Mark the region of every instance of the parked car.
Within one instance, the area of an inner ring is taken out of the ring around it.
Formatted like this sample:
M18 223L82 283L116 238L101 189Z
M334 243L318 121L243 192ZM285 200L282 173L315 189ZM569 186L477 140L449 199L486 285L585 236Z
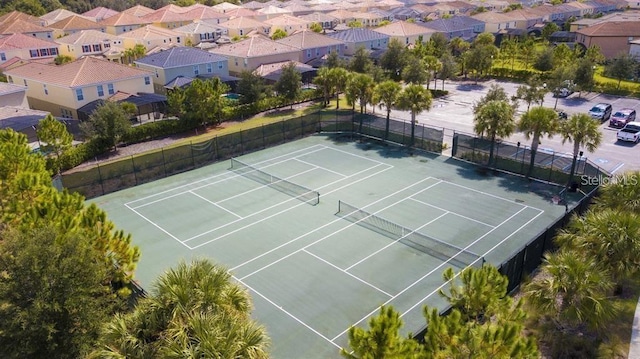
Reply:
M574 92L575 87L574 83L570 80L567 80L563 82L562 86L561 86L557 88L553 91L553 96L556 97L564 98L569 96L570 95Z
M612 112L612 105L607 103L599 103L594 106L589 110L589 114L592 118L600 120L602 122L609 120L611 116Z
M617 133L617 139L621 141L638 143L640 139L640 122L629 122L621 129Z
M561 110L557 110L558 119L561 120L567 120L568 118L568 114L565 112Z
M609 127L624 127L627 123L635 121L636 117L636 110L629 108L624 108L615 112L611 117L609 123Z

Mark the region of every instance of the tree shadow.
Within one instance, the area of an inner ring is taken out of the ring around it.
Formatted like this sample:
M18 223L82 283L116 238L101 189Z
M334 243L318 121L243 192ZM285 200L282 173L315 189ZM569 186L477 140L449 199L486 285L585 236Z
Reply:
M465 84L459 84L456 86L456 90L460 91L464 91L468 92L477 91L483 90L486 86L485 86L481 84L463 83Z

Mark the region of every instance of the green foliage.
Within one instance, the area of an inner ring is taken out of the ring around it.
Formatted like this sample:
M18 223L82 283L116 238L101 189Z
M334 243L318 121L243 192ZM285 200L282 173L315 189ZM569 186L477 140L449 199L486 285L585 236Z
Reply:
M631 212L640 215L640 170L624 173L620 181L612 181L600 187L600 191L595 203L596 210L604 209L608 208L617 210L621 212Z
M447 46L449 42L446 36L443 33L437 32L432 34L429 40L430 47L433 50L428 54L439 58L444 55L448 50Z
M271 39L275 41L286 37L288 36L287 32L282 29L279 28L274 31L275 32L271 35Z
M55 65L60 65L68 63L74 60L73 59L71 56L65 55L58 55L54 60Z
M396 107L401 110L409 110L411 113L411 137L409 147L413 146L415 138L416 116L424 111L430 110L432 105L432 99L431 92L420 85L410 84L403 89L398 96Z
M388 80L377 84L374 90L373 99L374 105L378 105L385 108L386 112L386 116L385 139L387 139L389 134L390 118L390 113L397 100L398 96L402 89L400 84L392 80Z
M359 73L365 73L369 72L369 69L374 65L370 57L369 52L367 49L361 46L357 48L355 52L349 65L349 70Z
M595 84L595 75L594 64L589 58L585 57L578 60L573 81L580 91L590 91L594 88Z
M529 178L533 172L535 163L535 158L541 138L545 136L551 137L559 130L559 120L556 111L552 109L539 106L529 110L524 114L522 115L518 124L518 130L524 133L526 139L532 139L531 146L531 152L529 168L526 177Z
M253 321L250 316L251 304L250 298L242 286L232 281L230 273L224 268L205 260L196 260L190 264L182 262L174 269L170 269L158 278L154 284L149 296L139 301L131 313L117 315L105 325L98 349L93 353L93 357L100 358L186 358L268 358L267 350L268 338L264 329Z
M310 30L316 33L322 33L324 30L321 24L316 22L315 22L311 24L309 28Z
M560 30L559 26L553 22L549 22L543 27L541 35L543 39L548 40L552 34Z
M251 103L258 101L265 96L265 86L264 81L262 77L250 71L242 71L240 75L240 80L237 85L236 92L241 95L240 98L240 103L244 104Z
M223 95L229 91L229 87L218 78L214 78L202 80L196 78L186 89L175 89L170 92L168 96L168 100L170 111L176 115L183 121L187 122L186 126L187 128L198 125L207 124L219 124L222 120L222 116L226 101Z
M416 57L416 56L412 54L407 56L406 64L402 70L401 74L402 79L405 83L412 84L424 84L430 80L427 70L425 62L421 59Z
M475 133L482 136L486 135L489 139L491 143L488 165L492 165L495 143L497 138L502 138L510 136L515 129L516 125L514 119L514 107L504 100L492 100L481 105L475 113L474 124L474 129Z
M537 70L544 72L552 70L554 67L554 52L552 48L546 48L536 56L536 59L533 67Z
M474 114L477 114L482 106L491 101L505 101L505 102L509 101L509 97L503 87L497 84L492 84L487 93L487 94L474 104L473 109Z
M341 67L345 67L337 52L335 51L331 51L327 56L325 64L326 67L331 68Z
M87 137L92 138L99 138L108 143L109 147L115 150L121 138L127 131L131 127L130 116L119 103L109 101L105 101L95 109L90 116L88 121L81 123L81 128Z
M124 51L123 55L126 60L126 63L131 64L136 60L140 59L146 55L146 48L144 45L140 44L136 44L133 48L129 48Z
M362 22L358 20L351 20L347 25L348 27L353 28L362 28L363 26Z
M348 92L353 93L353 98L359 102L360 109L360 113L364 113L365 106L372 102L374 88L375 84L372 77L367 74L356 74L351 77L347 86Z
M6 230L0 234L0 316L0 343L4 358L79 358L88 352L96 341L101 324L114 309L114 295L104 284L110 281L97 252L86 238L75 233L65 234L49 227L27 229L23 232L16 230Z
M58 158L64 150L68 150L71 147L73 139L72 135L68 132L66 126L62 123L54 118L50 113L41 121L39 123L37 127L37 135L41 145L41 148L46 152L53 152ZM55 169L59 171L59 168Z
M604 55L603 55L599 46L597 45L593 45L586 49L584 56L585 57L595 64L601 64L605 59Z
M406 46L396 39L391 39L386 50L382 56L380 60L380 67L384 70L390 75L391 79L398 81L400 78L400 74L404 67L408 64L407 57L407 53Z
M31 15L38 17L43 15L48 12L46 8L37 0L14 0L9 3L3 6L3 10L8 12L13 10L22 12Z
M340 67L335 67L330 70L328 74L330 83L332 84L332 88L336 94L336 109L339 109L339 96L338 96L340 92L344 91L345 88L351 73L345 69Z
M618 88L620 88L620 84L623 79L628 79L632 77L638 65L636 60L632 55L623 53L617 56L613 59L605 67L605 75L614 78L618 80Z
M297 69L295 63L291 62L282 67L281 75L279 79L275 85L275 89L279 95L288 101L292 103L299 97L301 90L301 74Z

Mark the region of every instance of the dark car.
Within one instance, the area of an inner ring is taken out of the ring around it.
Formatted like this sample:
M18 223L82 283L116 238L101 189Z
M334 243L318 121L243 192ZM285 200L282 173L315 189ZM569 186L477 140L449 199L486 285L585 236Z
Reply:
M562 120L567 120L568 118L568 114L565 112L561 110L557 110L559 111L556 111L559 119Z
M620 128L625 126L627 123L635 121L636 117L636 110L629 108L624 108L617 111L611 116L609 124L610 127L616 127Z

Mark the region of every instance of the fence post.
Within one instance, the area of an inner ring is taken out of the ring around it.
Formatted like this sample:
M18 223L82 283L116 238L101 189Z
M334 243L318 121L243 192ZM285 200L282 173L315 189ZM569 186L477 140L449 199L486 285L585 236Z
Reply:
M281 120L281 124L282 138L282 143L285 143L286 139L285 138L285 124L284 120Z
M214 158L215 160L219 160L220 156L219 155L218 142L217 140L218 136L217 135L211 140L214 141Z
M162 157L163 163L163 170L165 177L167 176L166 165L166 161L164 153L164 147L162 147L161 150Z
M263 149L266 148L266 144L265 131L265 126L263 123L261 126L262 135L263 145Z
M97 161L97 157L96 159L96 163L99 176L99 181L101 188L102 195L106 194L105 193L104 189L103 180L99 163Z
M458 139L458 134L454 131L452 139L452 153L451 157L456 157L457 153L458 143L459 137Z
M241 154L244 154L244 146L243 137L243 133L242 129L239 130L240 142L241 150Z
M192 163L195 169L195 158L193 150L193 144L191 140L189 145L190 147L191 156L192 160Z
M550 183L552 175L554 166L555 158L555 151L552 151L552 157L550 166L547 181L549 181Z
M133 171L134 179L137 186L138 184L138 182L136 172L135 164L134 160L134 156L132 155L131 154L132 169L132 173Z

